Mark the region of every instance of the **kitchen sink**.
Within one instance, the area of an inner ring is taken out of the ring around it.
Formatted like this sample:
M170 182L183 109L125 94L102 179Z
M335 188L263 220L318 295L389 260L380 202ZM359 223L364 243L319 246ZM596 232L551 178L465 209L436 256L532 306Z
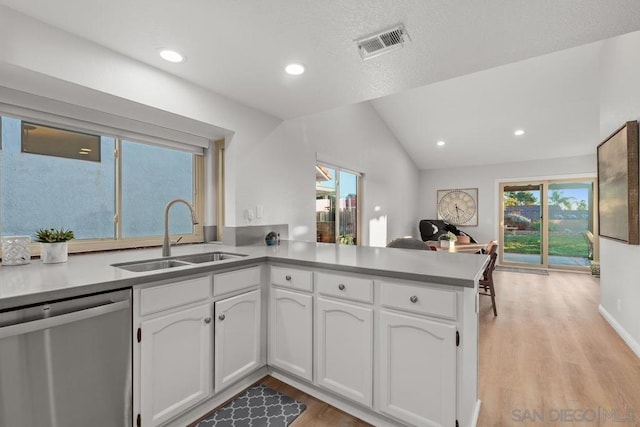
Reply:
M176 257L176 259L190 263L203 263L219 261L231 259L235 259L248 256L244 254L240 254L225 252L210 252L212 253L195 254Z
M186 262L179 261L174 259L161 259L163 260L145 261L141 261L126 263L113 264L112 266L120 268L128 271L135 272L145 272L164 269L168 269L177 267L181 267L190 265L190 263Z
M227 260L232 259L237 259L248 255L225 252L209 252L211 253L194 254L174 257L169 259L161 259L138 261L113 264L111 266L134 272L144 272L167 269L186 266L203 263Z

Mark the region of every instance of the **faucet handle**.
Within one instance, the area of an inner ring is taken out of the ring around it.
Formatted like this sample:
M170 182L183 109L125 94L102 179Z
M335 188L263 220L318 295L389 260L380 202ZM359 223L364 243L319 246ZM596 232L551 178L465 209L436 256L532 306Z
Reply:
M180 236L175 242L175 244L179 243L182 239L183 237L184 236Z

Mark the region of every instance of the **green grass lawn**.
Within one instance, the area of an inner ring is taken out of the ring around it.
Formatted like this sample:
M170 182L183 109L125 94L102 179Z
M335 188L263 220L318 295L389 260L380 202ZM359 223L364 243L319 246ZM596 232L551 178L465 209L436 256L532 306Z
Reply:
M588 251L588 247L584 237L580 234L575 236L549 236L549 255L557 256L580 257L587 257ZM505 235L505 253L530 254L540 254L540 236L530 235Z

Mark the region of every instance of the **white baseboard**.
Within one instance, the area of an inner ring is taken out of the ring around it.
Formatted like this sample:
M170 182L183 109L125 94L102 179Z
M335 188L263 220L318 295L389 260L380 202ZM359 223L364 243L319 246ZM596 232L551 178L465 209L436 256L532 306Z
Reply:
M474 410L473 415L471 422L471 427L477 427L481 406L481 401L477 400Z
M638 358L640 358L640 345L618 322L600 303L599 308L599 312L603 317L618 334L623 340L631 349L635 353Z

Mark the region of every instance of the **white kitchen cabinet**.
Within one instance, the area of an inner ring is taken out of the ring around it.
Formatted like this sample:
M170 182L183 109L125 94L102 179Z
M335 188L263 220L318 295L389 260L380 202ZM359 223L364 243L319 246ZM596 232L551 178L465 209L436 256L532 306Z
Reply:
M317 383L321 386L371 408L373 389L373 309L346 303L334 301L323 298L318 298L316 323L317 339L316 355L317 371Z
M261 365L262 360L261 353L261 293L259 289L215 302L215 369L214 380L216 393L238 380L242 378Z
M141 322L139 335L140 341L141 372L140 376L141 396L140 413L142 425L147 426L159 425L205 399L211 395L212 320L211 315L211 303L202 305L165 315Z
M269 338L269 364L289 372L312 382L313 342L313 299L312 295L272 287L270 303Z
M393 313L382 309L379 318L379 383L377 389L379 395L380 411L413 426L454 426L456 421L456 325L429 320L416 316Z

